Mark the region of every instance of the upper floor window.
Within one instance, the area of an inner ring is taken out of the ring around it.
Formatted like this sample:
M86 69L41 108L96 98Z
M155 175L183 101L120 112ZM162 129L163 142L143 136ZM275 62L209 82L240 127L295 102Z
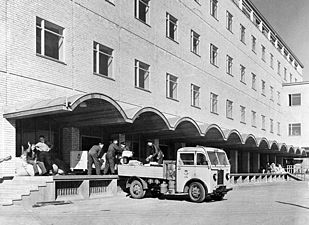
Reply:
M149 80L150 70L150 66L145 63L141 62L142 61L135 60L135 87L140 88L145 90L149 90Z
M242 25L240 25L240 38L241 42L245 43L245 36L246 28Z
M197 107L199 107L200 97L200 87L193 84L191 84L191 105Z
M299 93L295 94L289 94L289 106L297 106L301 105L301 94Z
M256 39L252 34L252 51L255 52L256 52Z
M246 67L245 67L242 65L240 65L240 81L244 83L245 83L245 77L246 71Z
M246 108L244 106L240 106L240 116L241 114L240 122L242 123L246 123Z
M270 67L273 68L274 68L274 58L273 54L270 53Z
M277 74L280 75L281 75L281 65L280 61L277 61Z
M38 17L36 19L36 53L52 58L57 60L64 61L64 36L63 34L64 28L61 27L55 24L45 20Z
M256 90L256 75L252 73L252 89L255 90Z
M169 98L173 99L177 99L177 94L178 82L178 78L176 76L169 74L167 74L166 77L166 96Z
M211 44L210 47L210 63L216 66L217 66L217 59L218 53L218 49L215 45Z
M227 74L233 75L232 74L233 60L233 58L228 55L226 57L226 70Z
M299 123L295 123L293 124L289 124L289 136L301 136L301 124Z
M211 112L217 114L218 110L217 112L218 100L218 95L217 95L213 93L211 93L210 96L210 103L211 101L210 110Z
M271 133L275 132L273 130L273 119L270 119L270 133Z
M274 89L271 85L270 87L270 100L273 101L274 101Z
M277 122L277 135L281 135L281 126L280 122Z
M218 0L210 0L210 13L213 17L217 19L217 14L218 4Z
M143 22L147 24L149 24L150 16L149 7L150 9L150 0L135 0L135 17Z
M293 81L293 76L290 72L290 81L288 82L292 83Z
M233 19L233 15L228 11L226 11L226 26L227 30L231 31L232 32Z
M112 77L112 75L113 67L112 69L113 63L113 49L110 48L100 44L96 42L94 42L93 47L93 72L97 74L102 75L109 77Z
M277 104L280 105L281 105L281 94L278 90L277 92Z
M265 115L261 115L262 123L262 130L266 130L266 127L265 122L266 124L265 117L266 119Z
M168 13L166 15L166 36L175 41L177 41L178 33L177 34L178 30L178 20L174 17Z
M264 80L261 81L262 89L262 95L264 95L265 97L266 93L266 84Z
M266 50L265 46L261 45L262 55L262 60L265 61L266 55Z
M199 55L200 38L200 35L192 30L191 31L191 51L196 54Z
M230 119L233 119L233 102L229 100L227 100L226 103L226 117Z
M287 68L284 67L284 80L287 81Z
M251 123L252 127L256 127L256 112L255 111L251 111Z

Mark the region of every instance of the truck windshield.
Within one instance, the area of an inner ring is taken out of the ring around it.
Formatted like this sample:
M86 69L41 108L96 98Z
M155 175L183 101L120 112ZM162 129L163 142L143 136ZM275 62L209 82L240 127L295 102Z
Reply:
M226 154L223 152L213 152L209 151L208 153L209 157L210 160L212 165L229 165L229 164Z

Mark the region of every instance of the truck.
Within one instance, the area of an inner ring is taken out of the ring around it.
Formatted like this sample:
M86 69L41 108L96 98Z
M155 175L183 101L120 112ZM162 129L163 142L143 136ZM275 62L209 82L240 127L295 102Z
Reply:
M125 179L126 190L128 191L132 198L140 199L144 197L147 191L154 195L188 195L190 200L193 202L203 202L208 196L214 200L222 200L229 190L233 189L229 187L230 171L230 165L228 159L224 150L210 147L197 146L195 147L185 147L178 149L176 161L170 160L164 160L162 165L153 165L148 166L144 165L118 165L118 175L121 179Z

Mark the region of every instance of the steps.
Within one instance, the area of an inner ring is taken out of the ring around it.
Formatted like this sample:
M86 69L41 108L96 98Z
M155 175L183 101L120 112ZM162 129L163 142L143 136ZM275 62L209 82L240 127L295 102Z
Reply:
M45 187L47 182L52 182L54 177L50 176L39 176L35 177L29 176L17 176L10 180L3 180L3 181L0 185L0 205L6 206L11 205L12 205L17 201L21 201L22 199L27 197L36 192L38 192L41 187Z

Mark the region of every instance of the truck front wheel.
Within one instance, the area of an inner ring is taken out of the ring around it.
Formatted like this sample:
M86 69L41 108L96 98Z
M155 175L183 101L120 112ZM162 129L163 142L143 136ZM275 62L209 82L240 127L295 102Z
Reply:
M133 197L131 198L140 199L144 197L146 191L143 188L143 186L141 182L137 180L133 180L130 186L130 195Z
M195 202L199 203L204 201L206 196L205 189L201 183L199 182L192 182L189 187L189 197L192 202Z

